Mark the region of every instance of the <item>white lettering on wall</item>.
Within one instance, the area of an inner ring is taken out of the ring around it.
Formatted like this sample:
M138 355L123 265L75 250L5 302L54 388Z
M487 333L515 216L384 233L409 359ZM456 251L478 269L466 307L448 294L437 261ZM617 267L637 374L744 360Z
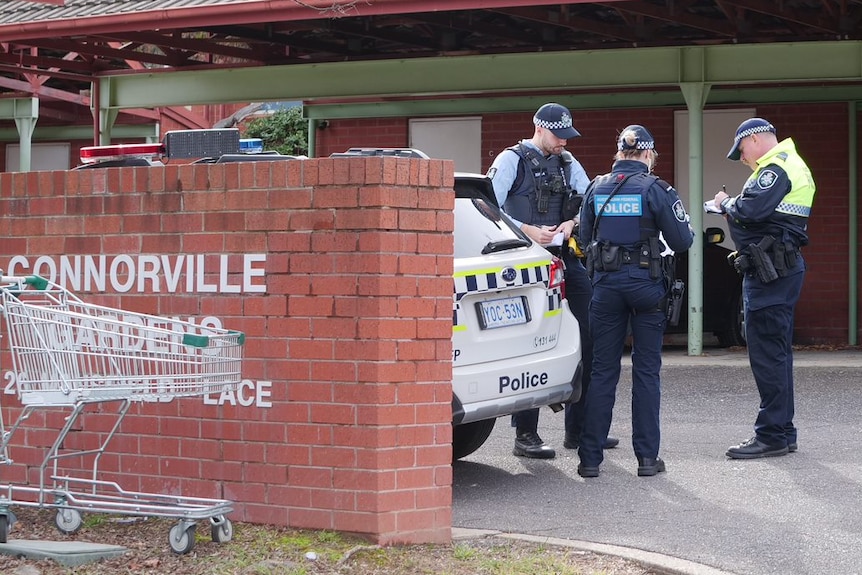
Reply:
M219 258L207 260L204 254L186 255L143 255L133 256L124 254L115 256L95 255L65 255L56 257L40 256L33 260L26 256L15 256L9 259L6 273L13 276L37 275L64 286L73 291L100 292L110 290L119 293L126 293L134 289L141 293L175 293L184 288L186 293L266 293L265 270L267 254L219 254ZM240 269L239 274L230 274L231 267ZM238 258L242 258L240 266L233 265Z
M236 406L266 408L272 407L271 396L272 381L259 381L256 383L247 379L241 381L236 390L228 389L222 391L217 397L212 395L205 395L203 399L205 405L215 405L222 406L226 404Z

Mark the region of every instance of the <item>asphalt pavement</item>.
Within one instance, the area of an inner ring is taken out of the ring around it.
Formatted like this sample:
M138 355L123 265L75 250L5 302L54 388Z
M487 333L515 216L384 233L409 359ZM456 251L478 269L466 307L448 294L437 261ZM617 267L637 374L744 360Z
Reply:
M539 435L558 450L556 460L531 460L512 456L513 432L506 417L500 419L487 443L472 455L454 464L453 521L454 528L483 529L581 546L591 546L600 551L678 561L680 573L731 573L737 575L862 575L862 452L858 430L862 415L862 351L796 351L795 356L796 411L799 451L782 457L739 461L726 458L725 449L750 437L759 399L745 352L706 348L701 356L688 356L682 347L665 350L662 373L662 456L668 471L653 477L637 477L637 463L631 447L631 390L630 361L625 358L611 432L622 440L618 448L606 451L599 478L585 480L577 475L577 453L563 448L563 414L542 410Z

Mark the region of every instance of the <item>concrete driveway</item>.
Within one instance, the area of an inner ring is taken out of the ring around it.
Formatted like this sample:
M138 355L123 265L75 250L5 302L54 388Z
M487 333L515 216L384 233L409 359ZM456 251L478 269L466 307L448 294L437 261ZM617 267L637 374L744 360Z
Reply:
M511 456L513 433L507 418L500 419L489 441L478 452L454 465L453 527L488 529L616 545L665 554L741 575L833 575L862 574L862 453L859 430L862 419L862 352L796 352L796 403L799 451L783 457L747 461L729 460L724 455L726 448L750 437L759 400L745 353L707 348L703 356L688 357L683 348L667 349L664 356L661 455L667 463L667 472L651 478L638 478L630 440L630 363L625 359L611 434L621 437L620 447L607 452L600 478L585 480L576 475L577 454L562 447L563 416L544 409L540 421L540 435L558 450L555 460L530 460Z

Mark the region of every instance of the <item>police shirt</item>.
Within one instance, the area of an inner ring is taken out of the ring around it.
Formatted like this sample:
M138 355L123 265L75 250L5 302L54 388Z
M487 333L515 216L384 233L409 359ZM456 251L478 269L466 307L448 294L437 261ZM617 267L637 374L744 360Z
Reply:
M624 177L629 176L600 217L597 238L632 250L647 237L656 236L661 232L665 242L675 253L687 250L693 242L694 233L689 223L689 218L675 189L669 184L649 174L647 165L638 160L618 160L613 163L612 173L596 178L587 193L582 206L579 239L583 246L591 243L596 217L618 182Z
M515 151L507 148L497 156L488 171L488 176L492 182L498 205L502 207L505 203L518 174L518 169L521 158ZM570 167L569 185L580 194L584 193L590 181L582 165L573 157ZM520 144L531 148L541 154L537 147L529 140L521 140ZM519 226L523 223L509 216Z
M792 139L786 138L757 160L758 167L747 180L740 195L723 202L723 207L729 217L729 229L738 250L759 241L768 234L782 242L791 244L797 247L808 245L807 224L816 188L810 171L796 150Z

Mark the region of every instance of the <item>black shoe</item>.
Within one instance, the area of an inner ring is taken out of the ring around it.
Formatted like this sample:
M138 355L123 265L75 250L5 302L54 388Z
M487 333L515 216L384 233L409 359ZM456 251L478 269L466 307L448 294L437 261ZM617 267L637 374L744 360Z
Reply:
M576 450L579 446L579 440L567 434L565 437L563 445L566 449L571 449ZM612 449L618 446L619 442L618 438L608 436L602 445L603 449Z
M738 445L730 447L726 452L726 456L735 459L750 459L786 455L789 451L789 446L771 446L762 442L754 437Z
M550 459L554 458L556 454L554 449L546 445L536 432L530 431L531 432L516 433L516 436L513 451L514 456L520 456L529 458Z
M788 444L788 452L791 453L796 452L798 449L798 444L795 442L793 442Z
M667 471L664 461L659 458L654 459L650 458L639 458L638 461L639 466L637 472L638 476L653 476L658 473Z
M577 471L578 475L584 478L594 478L599 476L599 466L585 466L582 464L578 464Z

